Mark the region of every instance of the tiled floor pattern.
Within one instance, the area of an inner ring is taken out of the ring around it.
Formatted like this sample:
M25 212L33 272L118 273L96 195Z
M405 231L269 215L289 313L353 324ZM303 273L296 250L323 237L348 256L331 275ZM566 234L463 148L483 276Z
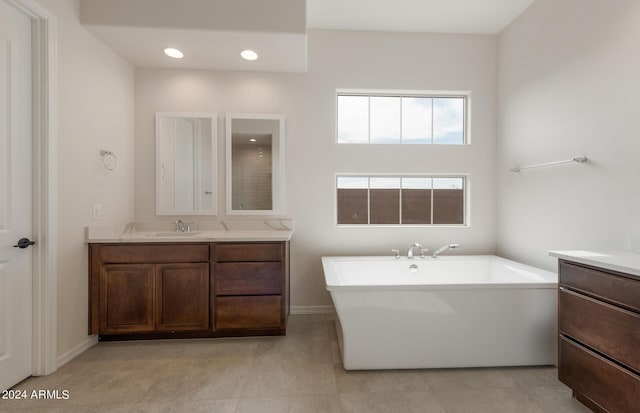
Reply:
M374 371L349 372L342 368L334 325L330 316L297 316L290 317L287 337L277 337L139 342L100 343L49 376L31 378L15 387L29 392L33 389L69 390L69 400L0 400L0 412L111 413L209 412L232 413L308 412L479 413L528 413L589 412L586 408L571 398L570 390L558 381L556 369L551 367Z

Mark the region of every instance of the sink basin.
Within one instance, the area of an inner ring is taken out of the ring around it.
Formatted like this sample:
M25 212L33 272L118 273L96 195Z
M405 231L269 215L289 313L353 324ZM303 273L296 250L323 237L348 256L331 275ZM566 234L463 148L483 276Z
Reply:
M183 232L169 231L167 232L153 232L148 234L149 237L189 237L194 236L200 234L200 232Z

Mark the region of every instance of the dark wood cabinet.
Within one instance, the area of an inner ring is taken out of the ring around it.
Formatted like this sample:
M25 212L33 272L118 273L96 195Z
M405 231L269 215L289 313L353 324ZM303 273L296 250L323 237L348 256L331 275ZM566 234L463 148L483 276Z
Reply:
M285 335L289 309L289 280L288 241L276 242L226 243L154 243L90 244L89 299L89 333L98 335L101 340L238 336L255 335Z
M640 403L640 278L631 275L589 266L560 259L559 267L559 379L573 390L575 397L596 412L625 413L636 412Z
M217 295L251 295L274 294L282 294L283 287L282 283L283 275L283 266L281 262L269 262L251 263L244 262L240 263L216 263L216 291Z
M99 302L101 315L99 326L100 331L106 334L112 334L136 332L148 332L154 330L154 299L153 295L154 277L154 266L147 264L117 264L101 266L99 272Z
M156 331L209 330L209 263L181 263L179 264L157 264L155 270L155 309Z
M284 330L288 313L288 264L288 243L221 243L215 245L215 288L216 298L215 325L218 330L275 328Z
M281 295L270 295L266 296L240 296L218 297L216 308L216 324L219 329L249 329L278 328L282 328L282 318L283 304Z

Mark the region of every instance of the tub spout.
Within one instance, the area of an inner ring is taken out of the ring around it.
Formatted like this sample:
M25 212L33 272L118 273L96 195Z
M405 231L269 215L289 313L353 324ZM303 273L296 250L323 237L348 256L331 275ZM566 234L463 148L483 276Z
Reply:
M462 245L458 244L449 244L441 247L432 254L432 258L438 258L438 255L443 252L449 249L456 249L460 247Z
M423 248L421 244L417 243L414 243L409 246L407 253L407 258L409 259L413 259L414 255L414 249L419 249L420 253L420 257L423 258L425 257L425 252L429 250L424 248Z

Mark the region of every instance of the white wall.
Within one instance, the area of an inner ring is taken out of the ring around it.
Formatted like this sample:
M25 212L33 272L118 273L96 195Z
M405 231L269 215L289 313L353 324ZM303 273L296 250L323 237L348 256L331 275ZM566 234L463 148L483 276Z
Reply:
M87 339L88 275L87 247L85 243L84 227L91 223L91 205L102 204L103 222L127 221L133 218L133 71L132 67L79 25L78 16L78 0L38 0L42 5L58 17L58 89L59 93L58 168L58 354L63 357ZM117 155L117 169L109 173L102 168L99 153L100 149L110 150Z
M547 257L547 251L557 249L607 249L626 248L629 235L640 234L640 193L638 189L640 142L640 126L638 114L638 98L640 92L640 4L637 0L538 0L499 36L499 130L498 153L498 254L549 269L556 269L555 259ZM587 156L591 161L586 165L572 164L526 171L518 175L507 171L510 167L572 158L579 155Z
M260 113L283 113L286 117L286 169L287 215L295 220L296 229L291 245L291 301L293 306L328 305L332 303L325 289L320 256L335 254L389 254L392 248L406 249L412 242L418 241L433 249L445 243L458 242L464 244L460 253L493 253L495 249L495 139L497 72L497 38L492 36L411 34L327 31L311 30L308 39L308 74L299 74L141 69L135 69L136 194L135 215L138 220L167 219L155 217L154 114L158 111L207 111L220 113L219 142L220 161L224 152L223 114L231 112ZM427 90L472 90L472 145L465 147L428 146L411 148L394 146L340 146L335 144L335 93L338 88ZM467 228L335 228L335 176L339 173L470 173L471 226ZM219 165L219 210L224 218L224 164Z

